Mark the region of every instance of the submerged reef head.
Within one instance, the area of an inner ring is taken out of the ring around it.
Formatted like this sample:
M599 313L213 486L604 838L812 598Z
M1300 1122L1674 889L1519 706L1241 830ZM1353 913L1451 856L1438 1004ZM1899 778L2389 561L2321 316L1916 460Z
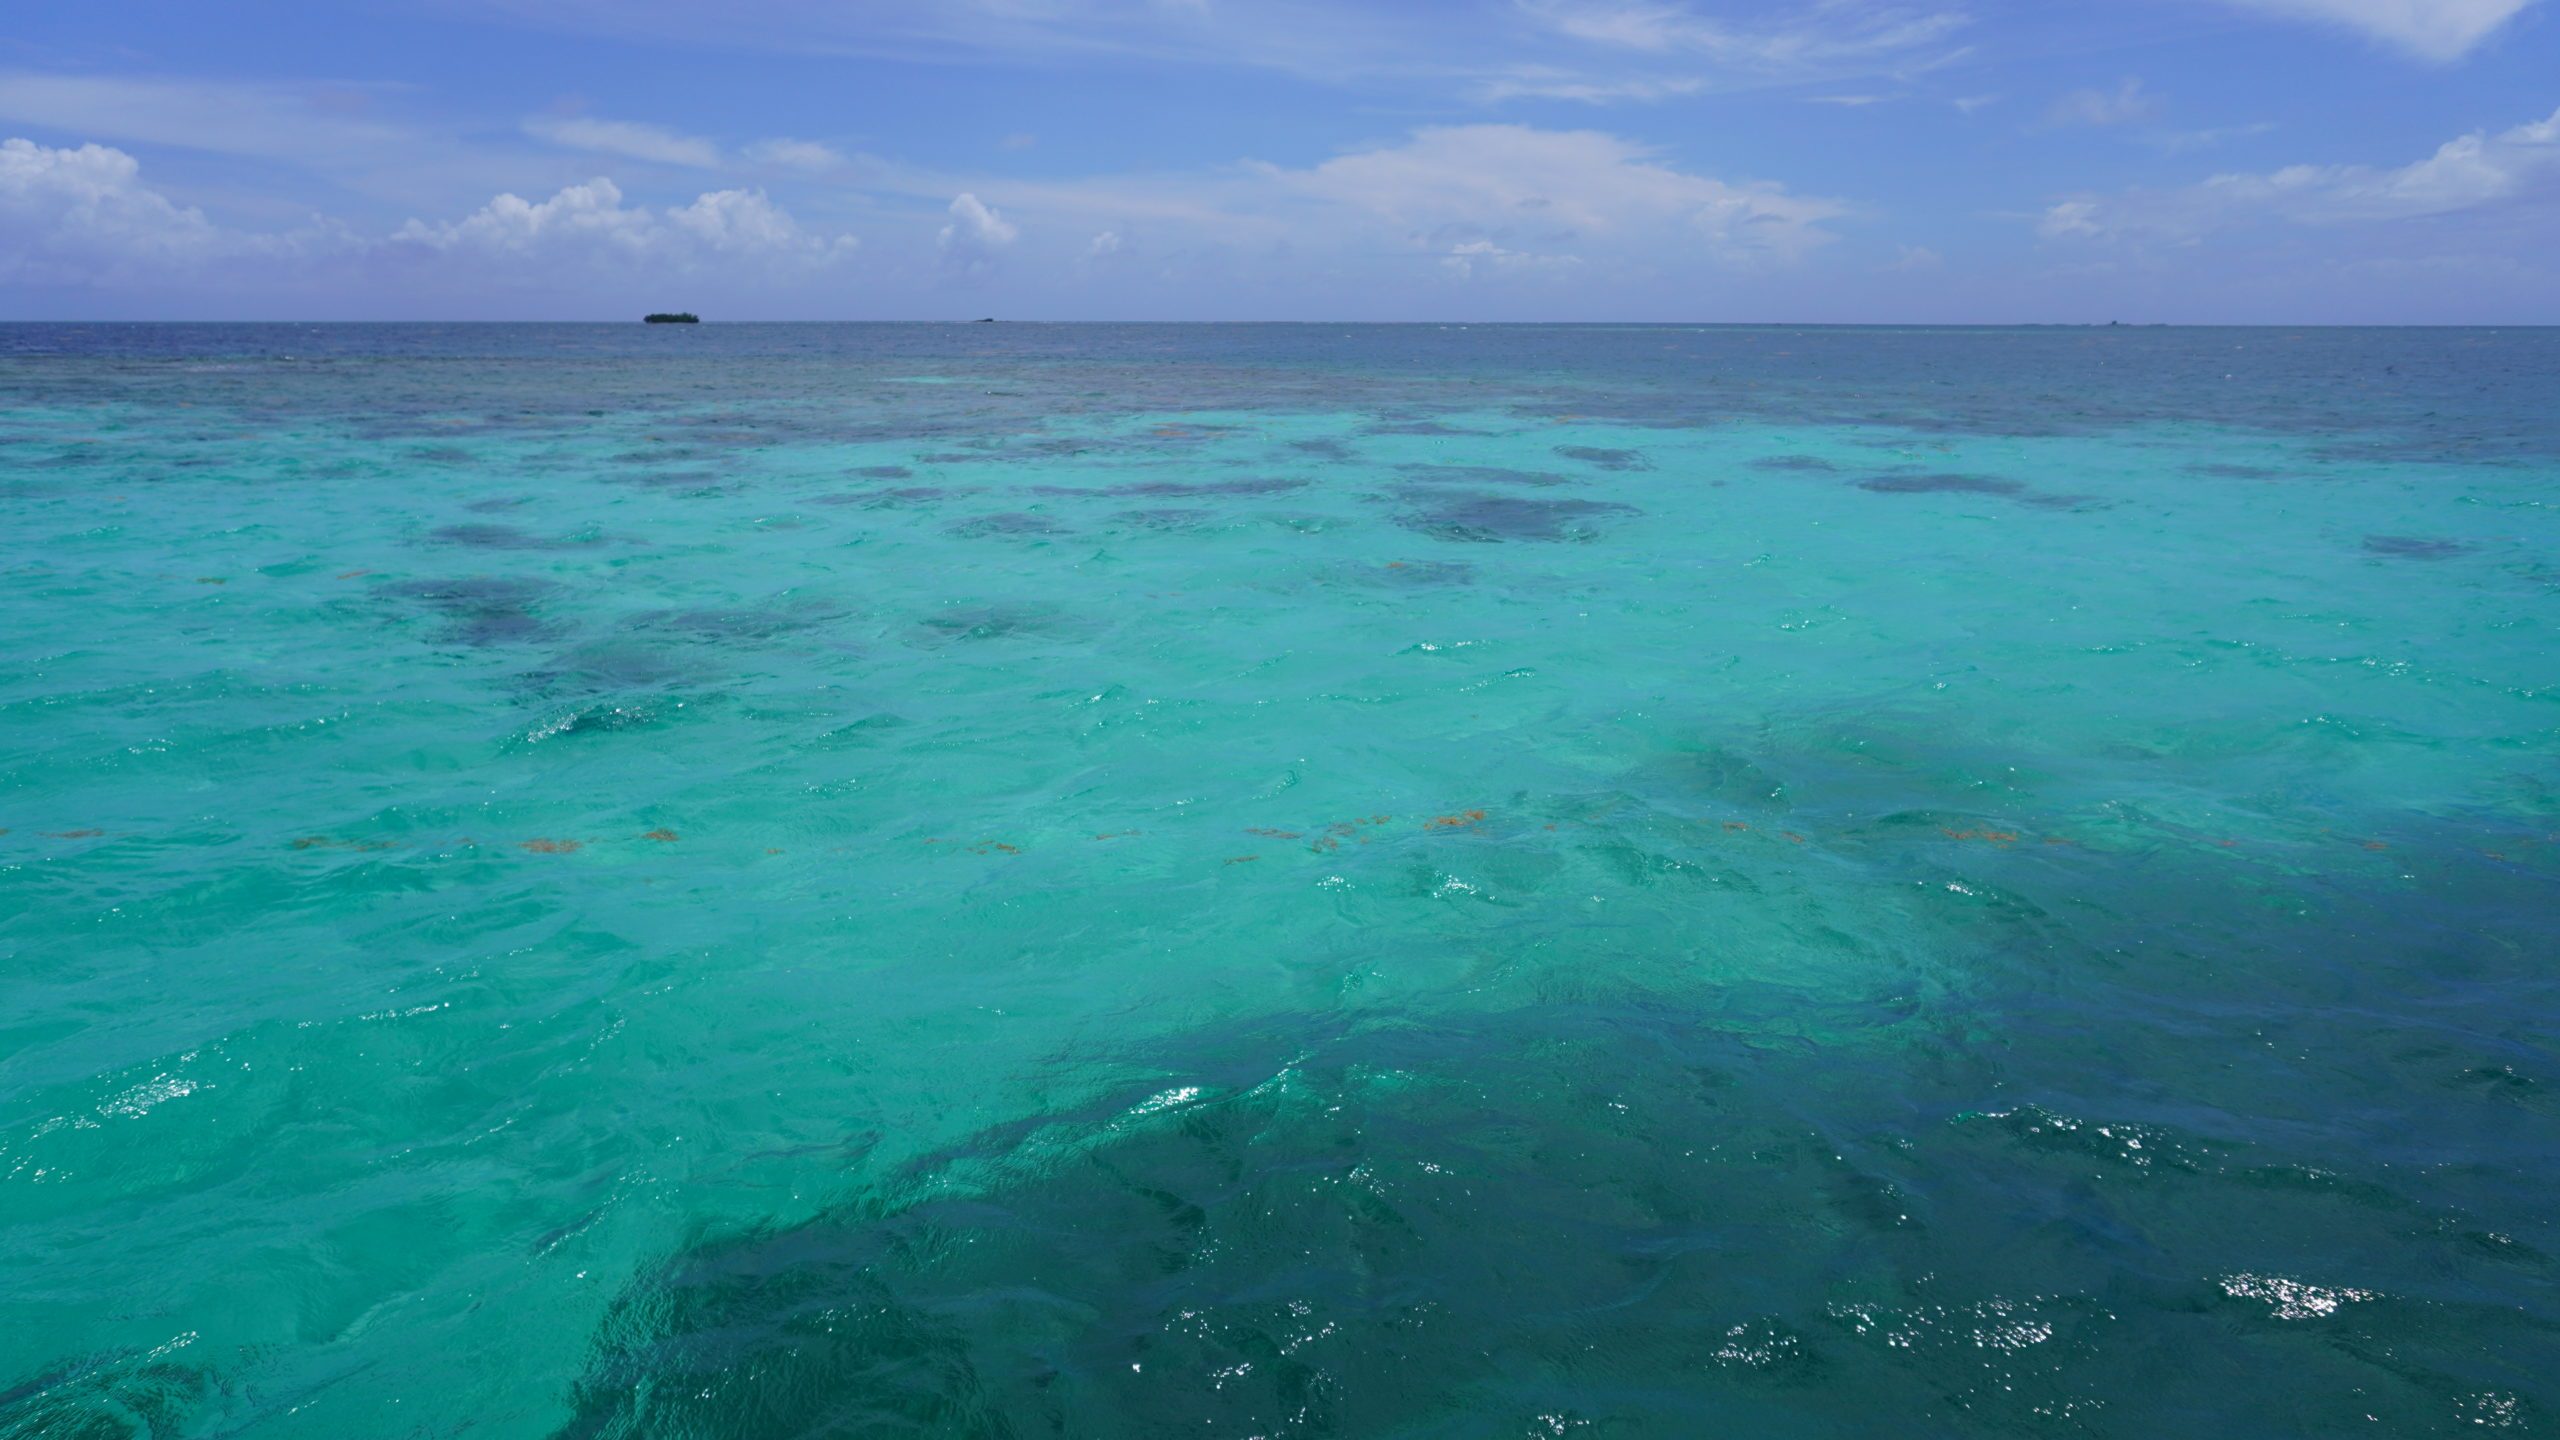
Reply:
M821 623L839 612L823 602L805 601L787 607L771 609L742 608L645 611L632 616L627 624L634 630L664 633L707 644L740 643L768 640Z
M953 522L945 527L947 533L964 538L1015 536L1039 537L1069 533L1066 527L1047 517L1026 512L1006 512L978 516Z
M927 505L953 494L976 492L970 491L953 491L938 487L917 486L834 494L811 497L810 503L832 505L850 505L879 509L906 508Z
M1144 529L1168 532L1183 532L1196 531L1214 525L1220 519L1215 512L1205 510L1167 508L1118 511L1110 517L1113 522Z
M1439 539L1479 543L1590 540L1598 534L1589 521L1603 515L1640 513L1634 507L1606 502L1571 500L1540 501L1504 496L1407 492L1407 498L1430 501L1425 507L1398 518L1398 524Z
M489 523L473 523L442 527L430 533L428 538L433 542L474 548L516 550L565 550L590 548L604 543L598 539L560 539L537 536L512 526Z
M1454 427L1432 420L1382 421L1365 427L1363 433L1382 436L1387 435L1448 436L1479 435L1483 432Z
M1555 454L1589 463L1605 470L1618 471L1636 471L1650 469L1651 465L1640 451L1629 449L1571 445L1555 447Z
M2465 543L2451 540L2389 535L2368 535L2363 542L2363 549L2370 554L2394 558L2417 559L2445 559L2469 553L2474 547Z
M1483 484L1516 484L1540 488L1583 483L1566 476L1549 472L1520 470L1500 467L1428 464L1410 464L1397 467L1399 471L1422 483Z
M556 656L547 664L522 677L529 688L542 693L589 693L660 688L696 678L691 663L655 646L616 641L582 646Z
M1411 562L1389 562L1382 566L1363 566L1354 574L1363 583L1397 589L1421 589L1474 584L1478 567L1465 562L1441 561L1415 561Z
M448 618L444 639L476 647L543 641L557 634L556 628L535 613L536 605L562 588L552 582L527 578L474 576L449 579L426 579L392 582L376 587L377 595L413 602Z
M1011 638L1028 638L1060 633L1070 628L1054 608L1025 604L961 604L920 618L916 625L916 643L930 646Z
M1973 493L2003 495L2016 495L2026 490L2026 486L2019 482L1971 475L1949 474L1890 475L1877 476L1857 482L1857 488L1880 493L1914 494L1925 493Z

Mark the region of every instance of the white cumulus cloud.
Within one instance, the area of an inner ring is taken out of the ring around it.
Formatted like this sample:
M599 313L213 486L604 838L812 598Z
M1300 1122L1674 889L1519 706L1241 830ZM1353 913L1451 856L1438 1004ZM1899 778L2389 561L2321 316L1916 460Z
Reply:
M606 265L677 274L716 262L750 261L767 268L789 268L832 260L853 247L849 237L823 238L809 233L758 190L708 192L689 205L658 212L643 206L625 206L620 189L609 179L599 178L565 188L547 200L535 202L504 193L461 221L433 224L412 220L390 238L393 245L428 254L514 262L527 278L561 267Z
M1000 252L1016 243L1021 234L1015 226L971 192L958 194L948 206L949 222L939 232L938 244L946 272L958 278L979 278L995 269Z
M301 237L258 237L224 231L195 208L182 208L141 183L138 162L124 151L94 144L58 149L15 138L0 142L0 281L79 285L155 275L192 273L211 263L290 251Z
M734 285L803 276L853 254L853 237L814 235L758 190L720 190L663 210L626 204L619 188L604 178L570 186L539 202L504 193L457 221L412 220L387 236L365 236L325 219L288 231L252 231L222 225L195 208L180 206L145 183L135 157L108 146L52 148L21 138L0 141L0 283L135 289L194 287L313 293L338 287L363 295L385 285L395 293L456 293L533 286L576 291L596 284L707 274Z
M1682 172L1662 163L1654 149L1601 131L1545 131L1518 124L1425 127L1405 142L1336 157L1304 171L1265 169L1270 180L1285 191L1386 220L1426 246L1459 256L1458 247L1493 240L1505 251L1564 256L1585 248L1663 247L1666 261L1706 255L1725 262L1793 258L1831 238L1820 223L1846 212L1838 202L1791 194L1776 185L1735 183Z

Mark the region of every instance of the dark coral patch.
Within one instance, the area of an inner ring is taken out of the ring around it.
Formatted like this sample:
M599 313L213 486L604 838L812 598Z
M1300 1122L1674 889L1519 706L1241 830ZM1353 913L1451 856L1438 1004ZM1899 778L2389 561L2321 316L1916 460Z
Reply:
M1044 516L1020 512L1008 512L978 516L954 522L945 527L948 534L966 538L976 538L1010 536L1045 536L1069 533L1065 527Z
M511 526L483 523L475 523L442 527L432 532L428 538L434 542L475 548L513 550L563 550L591 548L604 542L593 538L576 540L541 537Z
M624 477L613 482L642 488L673 491L680 490L699 494L717 493L722 482L721 476L706 472L658 472L649 474Z
M1213 511L1166 508L1124 511L1117 513L1110 518L1117 523L1166 532L1182 532L1198 530L1213 524L1219 519Z
M902 508L927 504L939 500L957 492L935 487L904 487L900 488L811 497L811 503L834 505L858 505L868 508Z
M2363 547L2366 552L2383 557L2417 559L2443 559L2470 553L2474 547L2463 542L2407 536L2371 535L2364 538Z
M1636 450L1586 446L1555 446L1557 454L1613 471L1636 471L1650 469L1651 465L1640 452Z
M1880 493L1910 494L1929 493L1968 493L2016 495L2028 488L2019 482L1961 474L1880 475L1857 483L1857 488Z
M632 629L674 634L706 642L748 642L766 640L813 625L831 613L821 606L810 606L794 612L748 609L710 609L644 612L631 618Z
M1507 496L1459 495L1429 497L1438 503L1398 518L1399 524L1443 540L1482 543L1590 540L1598 535L1589 521L1606 514L1638 514L1632 506L1590 501L1536 501Z
M1477 568L1464 562L1389 562L1386 566L1364 571L1361 577L1369 583L1400 589L1427 588L1472 584Z
M1476 435L1484 433L1450 426L1434 421L1380 422L1367 427L1363 433L1374 435L1408 435L1441 436Z
M1032 493L1055 496L1099 497L1185 497L1219 495L1246 495L1280 493L1303 488L1311 482L1301 479L1258 478L1218 482L1151 481L1111 487L1089 488L1046 486L1031 487Z
M446 580L415 580L390 583L376 588L376 595L413 601L447 618L449 624L442 638L475 647L538 642L551 637L557 630L534 611L538 603L560 587L541 580L503 577L469 577Z
M583 646L555 657L550 664L524 677L536 688L547 691L595 692L658 688L693 678L685 666L670 654L648 646L611 642Z
M1055 633L1062 628L1058 615L1050 609L1021 605L956 606L918 620L919 642L928 645L1033 637Z
M1549 472L1535 472L1500 467L1412 464L1397 467L1401 472L1422 483L1482 484L1487 483L1548 487L1581 483L1569 477Z

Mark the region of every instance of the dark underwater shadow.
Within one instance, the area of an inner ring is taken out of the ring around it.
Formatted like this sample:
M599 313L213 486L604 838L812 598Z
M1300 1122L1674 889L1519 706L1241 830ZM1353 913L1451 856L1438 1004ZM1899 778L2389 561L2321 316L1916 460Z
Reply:
M1311 483L1307 480L1288 478L1255 478L1220 482L1187 482L1153 481L1094 488L1059 487L1046 485L1029 487L1030 493L1052 496L1107 497L1197 497L1223 495L1268 495L1302 489Z
M1857 488L1873 492L1902 494L1969 493L2001 495L2018 495L2028 488L2020 482L1959 474L1916 474L1879 476L1857 483Z
M2560 1263L2510 1231L2540 1200L2528 1174L2451 1191L2395 1161L2393 1134L2506 1153L2560 1119L2490 1008L2395 1004L2440 982L2466 994L2535 974L2552 937L2547 879L2464 868L2432 890L2356 899L2351 880L2283 866L2242 873L2205 839L2182 861L2157 845L2176 830L2121 816L2056 850L1927 801L1982 800L1975 757L1923 724L1790 746L1696 745L1663 755L1630 780L1756 816L1702 829L1779 844L1778 816L1825 791L1864 817L1818 853L1869 867L1878 887L1962 892L1971 908L1927 944L1978 954L1952 1011L1782 981L1713 987L1688 1005L1639 997L1437 1018L1282 1016L1050 1067L1087 1101L995 1128L884 1174L818 1221L695 1245L632 1284L604 1323L562 1440L1241 1435L1449 1440L1581 1431L1649 1437L2329 1436L2361 1422L2412 1435L2547 1413L2543 1376L2560 1372L2560 1319L2545 1298ZM1618 843L1574 842L1636 887L1706 889L1695 868ZM2282 1025L2297 1058L2221 1035L2238 1016ZM2422 853L2464 853L2452 827L2392 839Z
M392 582L374 588L375 595L413 603L443 617L447 622L438 639L478 648L512 644L534 644L557 637L561 628L541 615L539 607L562 588L553 582L521 577L470 576L447 579L426 579Z
M2037 508L2074 511L2106 508L2110 502L2096 495L2035 491L2018 481L1961 474L1896 474L1872 477L1856 483L1856 488L1875 493L1898 494L1976 494L2005 497L2019 504Z
M1604 470L1624 472L1648 470L1653 468L1641 451L1631 449L1583 446L1555 446L1555 453L1568 458L1583 461Z
M2470 553L2475 547L2463 542L2422 537L2371 535L2364 538L2363 549L2370 554L2383 557L2407 559L2446 559Z
M910 644L925 648L999 640L1039 640L1083 637L1090 629L1089 622L1053 606L1035 603L1000 602L987 604L955 604L918 618L908 635Z
M643 1281L614 1308L561 1440L652 1437L1325 1435L1523 1434L1580 1384L1648 1373L1704 1376L1694 1395L1650 1398L1648 1407L1702 1421L1724 1371L1790 1391L1827 1368L1790 1328L1753 1321L1745 1297L1663 1293L1693 1250L1764 1244L1799 1224L1772 1206L1730 1205L1687 1178L1730 1088L1716 1041L1671 1019L1567 1010L1464 1024L1241 1028L1194 1039L1082 1109L990 1132L915 1166L894 1185L922 1198L863 1200L808 1226L700 1247ZM1892 1226L1890 1186L1849 1182L1840 1190L1853 1231ZM994 1184L946 1189L951 1172L992 1168ZM1739 1326L1760 1342L1748 1356L1731 1342Z
M432 543L484 549L539 551L557 551L595 548L605 543L600 537L560 538L538 536L512 526L489 523L471 523L441 527L426 538Z
M952 522L944 527L946 533L962 538L1045 537L1071 533L1068 528L1045 516L1026 512L1004 512L977 516Z
M2406 1424L2493 1396L2527 1414L2529 1377L2560 1356L2560 1328L2496 1305L2270 1279L2234 1257L2285 1255L2306 1226L2344 1246L2459 1251L2408 1229L2419 1208L2405 1196L2161 1124L2106 1124L2026 1101L1966 1110L1995 1069L1901 1053L1842 1030L1836 1004L1762 1000L1712 1016L1667 1004L1557 1005L1436 1022L1300 1017L1204 1033L1120 1063L1094 1102L994 1129L906 1166L818 1221L696 1245L635 1282L609 1312L559 1440L819 1440L823 1437L1496 1437L1579 1431L1636 1436L2316 1435L2340 1404Z
M1601 516L1641 514L1632 506L1596 501L1540 501L1513 497L1415 490L1405 492L1405 498L1423 502L1423 507L1397 518L1399 525L1439 539L1474 543L1575 541L1596 539L1599 532L1590 522Z
M1536 487L1548 487L1583 483L1569 477L1549 472L1525 471L1500 467L1426 464L1405 464L1396 469L1421 483L1480 484L1518 484Z

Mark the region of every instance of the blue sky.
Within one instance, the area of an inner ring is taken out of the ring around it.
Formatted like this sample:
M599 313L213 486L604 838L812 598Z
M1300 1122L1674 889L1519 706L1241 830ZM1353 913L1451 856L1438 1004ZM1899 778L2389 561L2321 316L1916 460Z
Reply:
M1820 321L1824 322L2560 323L2560 26L2540 0L1912 0L1693 0L722 0L100 1L18 10L0 43L0 318L616 318L677 305L723 319L865 318Z

